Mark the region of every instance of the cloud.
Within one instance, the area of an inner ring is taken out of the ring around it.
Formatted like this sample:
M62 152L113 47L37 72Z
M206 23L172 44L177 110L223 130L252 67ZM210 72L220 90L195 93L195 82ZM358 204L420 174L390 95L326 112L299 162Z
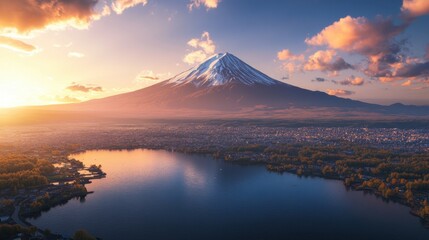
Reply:
M425 0L403 0L403 3L401 9L403 16L410 19L424 15L429 14L429 1Z
M353 94L356 92L340 89L327 89L327 94L337 96L348 96Z
M353 18L349 16L338 20L314 36L305 40L308 45L315 46L324 46L328 48L325 52L334 50L361 55L366 59L366 63L359 69L365 74L370 77L376 78L383 82L399 81L405 78L428 78L428 62L410 57L405 55L406 40L398 41L395 38L405 30L411 22L406 22L395 26L394 20L378 17L373 22L363 17ZM317 59L315 56L311 57L305 67L308 70L323 70L331 65L322 64L329 59L330 54L325 53L324 57L320 56ZM419 1L411 2L406 7L410 12L414 3L425 11L425 4ZM344 63L338 62L336 66L345 66Z
M192 47L195 48L201 48L204 52L208 54L212 54L215 52L216 48L215 44L214 43L210 38L210 36L209 32L204 32L201 37L200 39L196 38L191 39L187 44Z
M63 103L77 103L82 101L77 98L69 96L56 96L55 99L55 101Z
M148 0L112 0L111 9L105 0L102 6L97 6L100 0L12 0L10 1L2 1L0 8L0 36L4 35L0 44L5 47L15 50L26 52L34 51L31 45L27 44L15 39L6 39L6 36L19 36L26 35L35 31L39 31L47 29L52 29L56 30L63 29L69 26L79 29L86 29L92 21L98 20L104 16L110 15L112 10L117 14L121 14L126 9L141 4L145 5Z
M77 58L83 58L85 55L83 53L77 52L69 52L68 55L68 57Z
M85 93L93 91L96 92L101 92L103 91L102 87L98 86L87 86L74 83L72 83L72 85L67 87L66 90L72 91L75 92L85 92Z
M12 1L3 1L0 8L0 33L14 32L21 33L28 33L36 30L40 30L48 28L57 29L61 29L67 26L71 26L80 29L87 28L91 21L100 19L101 17L110 15L113 10L117 14L122 14L124 10L139 5L146 5L148 0L112 0L111 6L107 5L106 1L100 6L96 6L102 1L98 0L14 0Z
M361 86L365 83L364 79L360 77L356 77L352 75L348 78L344 80L339 82L339 84L349 86L347 85L357 86Z
M145 5L147 4L147 0L116 0L112 2L112 9L115 13L120 14L122 14L124 10L135 6L140 4Z
M186 55L183 60L184 62L189 64L191 65L202 62L207 58L207 54L202 50L196 50L198 51L194 51Z
M287 48L277 53L277 58L282 61L283 69L294 70L298 68L304 71L318 71L327 72L331 75L337 75L339 71L349 69L361 72L369 77L377 79L382 82L402 81L406 80L405 84L417 83L424 84L429 78L429 45L421 58L408 56L407 39L398 39L410 25L415 18L429 13L429 0L403 0L402 13L402 20L397 18L386 18L379 16L372 20L362 17L355 17L347 16L339 19L312 36L305 39L305 43L310 47L317 47L316 49L308 48L306 52L311 52L310 56L293 54ZM354 76L342 81L330 80L335 84L358 86L365 84L364 78ZM361 57L364 61L359 60L359 64L352 65L343 58L338 56L337 53L346 53ZM314 78L313 82L321 82ZM305 61L298 62L301 58Z
M27 53L32 53L36 51L37 49L35 46L28 44L19 40L3 36L0 36L0 46L6 48L10 49L14 51L22 52Z
M335 74L339 71L349 69L353 69L353 66L346 62L343 58L339 57L336 56L336 52L333 50L319 50L309 57L307 61L304 65L304 70L312 71L316 70L325 71L331 72Z
M78 28L85 28L90 22L92 18L96 13L94 9L98 1L99 0L45 0L41 1L37 0L14 0L12 1L2 1L0 9L0 32L12 30L21 33L27 33L31 31L59 25L69 25Z
M293 73L298 69L301 67L299 65L292 62L286 62L282 64L283 68L284 69L289 73Z
M183 61L191 65L197 63L199 63L203 61L210 55L214 54L216 50L216 46L213 40L211 40L209 32L203 32L203 33L199 39L198 38L194 38L190 40L189 40L187 44L193 48L197 49L189 53L184 57Z
M201 6L205 6L207 10L217 8L220 1L221 0L191 0L188 6L189 11L191 11L195 8L199 8Z
M297 61L304 61L304 56L303 54L297 55L293 54L290 50L286 49L283 49L277 53L277 58L282 61L288 60Z
M151 70L142 70L138 75L136 79L136 82L138 82L146 80L154 80L152 81L164 80L170 77L171 77L171 73L155 73Z
M103 17L105 16L109 16L111 14L112 10L110 6L106 4L107 5L104 5L101 9L101 11L98 11L94 13L91 17L91 19L92 21L99 20ZM89 25L89 24L90 23L86 24ZM96 0L98 1L100 0Z
M315 46L327 46L332 49L346 51L344 52L356 53L366 55L376 55L390 50L390 40L395 36L402 32L405 29L406 25L402 25L398 26L394 25L393 21L389 19L378 18L374 21L370 21L364 17L359 17L355 18L348 16L338 20L331 25L323 29L321 32L314 36L305 40L307 44Z
M151 76L146 76L148 75L144 76L139 76L139 78L144 79L155 80L159 80L159 77Z
M411 80L407 80L407 81L402 83L401 86L407 87L405 86L411 86L412 84Z
M413 63L405 65L398 69L397 70L393 76L394 77L410 78L419 77L429 77L429 61L425 62L423 62Z
M328 80L326 79L321 77L317 77L314 79L310 81L315 82L325 82Z

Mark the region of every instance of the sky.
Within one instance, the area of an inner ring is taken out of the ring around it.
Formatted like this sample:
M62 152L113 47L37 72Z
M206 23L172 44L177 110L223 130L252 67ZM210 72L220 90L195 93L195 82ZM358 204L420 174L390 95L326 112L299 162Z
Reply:
M375 103L388 104L399 102L406 104L429 105L429 0L292 0L144 0L0 0L0 89L0 107L8 107L79 102L140 89L167 79L188 69L216 53L229 52L275 79L307 89L321 91L333 95Z

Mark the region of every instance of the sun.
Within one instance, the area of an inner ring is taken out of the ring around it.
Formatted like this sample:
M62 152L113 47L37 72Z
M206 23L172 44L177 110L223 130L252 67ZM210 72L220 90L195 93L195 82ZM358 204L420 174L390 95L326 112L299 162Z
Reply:
M15 82L9 81L0 81L0 108L8 108L15 107L19 106L32 105L32 103L29 99L34 93L34 87L32 91L30 86L26 86L16 81Z
M13 92L8 92L5 90L1 90L0 93L0 108L7 108L19 106L21 104L19 100L20 99L16 99L16 96L14 96Z
M9 84L1 84L0 82L0 108L6 108L15 107L20 105L24 103L18 98L22 97L18 89L14 87Z

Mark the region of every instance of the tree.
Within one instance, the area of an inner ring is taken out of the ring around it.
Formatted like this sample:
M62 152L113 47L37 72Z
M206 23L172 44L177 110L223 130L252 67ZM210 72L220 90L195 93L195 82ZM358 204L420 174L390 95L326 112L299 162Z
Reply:
M95 240L97 239L86 231L84 230L79 230L77 231L76 231L73 237L73 240Z

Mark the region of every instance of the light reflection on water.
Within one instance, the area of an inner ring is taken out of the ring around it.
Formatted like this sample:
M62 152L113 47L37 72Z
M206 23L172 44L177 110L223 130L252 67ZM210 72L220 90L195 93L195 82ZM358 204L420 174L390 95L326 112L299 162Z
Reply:
M422 227L418 219L410 215L408 208L391 202L387 203L371 195L365 195L361 192L347 191L341 182L316 178L301 178L291 174L268 173L263 166L242 166L230 164L207 157L151 150L134 150L132 151L89 151L72 157L83 161L85 165L101 164L108 177L94 181L86 187L95 193L87 196L86 201L73 200L65 205L57 207L30 222L42 228L48 228L55 232L64 233L71 236L76 229L85 229L104 239L274 239L351 239L429 239L429 231Z

